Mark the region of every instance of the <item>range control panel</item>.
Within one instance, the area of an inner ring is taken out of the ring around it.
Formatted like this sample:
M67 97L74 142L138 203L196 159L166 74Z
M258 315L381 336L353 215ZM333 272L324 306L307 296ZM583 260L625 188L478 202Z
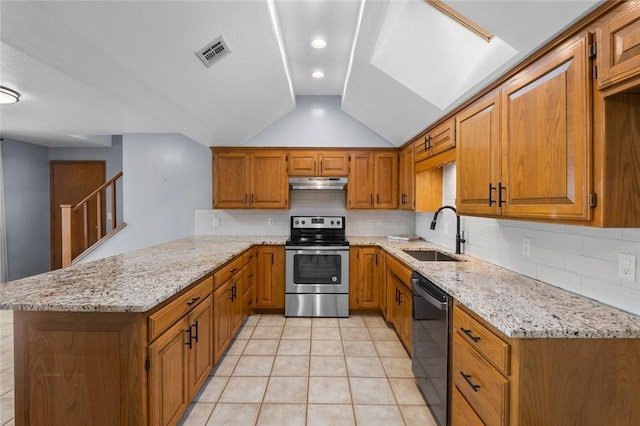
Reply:
M291 216L291 222L292 228L305 229L344 229L344 216Z

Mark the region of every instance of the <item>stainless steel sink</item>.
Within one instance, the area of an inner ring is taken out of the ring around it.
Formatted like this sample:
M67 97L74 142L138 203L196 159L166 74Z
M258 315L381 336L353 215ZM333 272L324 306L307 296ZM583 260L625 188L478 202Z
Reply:
M403 250L403 252L411 256L420 261L435 262L446 261L450 261L457 262L461 260L441 252L436 250Z

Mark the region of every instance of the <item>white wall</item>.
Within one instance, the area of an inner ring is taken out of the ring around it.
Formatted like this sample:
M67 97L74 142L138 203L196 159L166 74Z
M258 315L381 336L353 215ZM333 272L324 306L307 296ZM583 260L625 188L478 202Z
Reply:
M640 264L637 264L635 283L618 279L618 253L633 253L640 262L640 228L609 229L485 218L462 217L462 228L465 232L466 243L463 251L467 254L582 295L589 297L640 315ZM416 233L425 239L453 249L455 245L455 215L446 210L439 215L436 231L430 231L429 226L433 213L416 213ZM445 167L443 202L455 205L455 165ZM522 237L531 238L531 255L526 257L522 253ZM448 235L443 233L447 223Z
M211 203L211 154L208 148L182 135L170 134L125 134L123 138L123 214L127 227L82 260L84 262L180 238L194 234L194 210L208 207Z
M341 110L341 96L296 96L296 109L247 141L245 145L249 146L264 147L274 146L305 147L393 147L391 143Z
M290 216L297 215L331 215L346 216L346 234L352 236L386 236L392 234L405 234L412 233L415 227L415 216L413 212L390 210L345 210L345 191L315 191L293 190L291 194L291 210L196 210L196 235L275 235L286 236L290 234ZM274 225L269 225L269 218L274 218ZM213 226L217 217L218 226Z

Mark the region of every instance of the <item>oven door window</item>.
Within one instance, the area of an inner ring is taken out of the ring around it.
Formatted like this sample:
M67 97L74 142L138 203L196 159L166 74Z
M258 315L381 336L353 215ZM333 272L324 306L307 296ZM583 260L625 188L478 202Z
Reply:
M293 270L294 276L294 283L298 285L303 284L322 284L337 285L341 284L341 256L337 254L296 254L294 257L294 266Z

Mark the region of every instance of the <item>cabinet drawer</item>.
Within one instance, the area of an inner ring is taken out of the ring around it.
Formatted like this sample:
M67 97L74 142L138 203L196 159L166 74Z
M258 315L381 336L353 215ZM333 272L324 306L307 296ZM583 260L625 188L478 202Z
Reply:
M149 316L148 320L149 334L149 341L152 341L168 328L196 306L210 294L212 293L213 287L213 278L209 277L198 284L158 311Z
M453 351L452 380L455 385L484 423L491 425L506 425L508 418L509 388L509 381L494 368L457 333L454 334Z
M253 248L248 250L243 253L243 265L247 265L249 264L256 259L256 250L257 249Z
M483 325L456 305L454 309L453 324L454 330L470 345L479 352L491 363L502 372L508 375L510 366L510 345L504 341Z
M451 409L451 426L483 426L484 424L480 418L462 395L456 386L453 386L452 392Z
M412 270L407 268L401 263L391 256L387 255L386 258L386 264L387 268L391 270L402 282L406 286L411 290L411 278Z
M244 256L238 256L224 266L218 269L214 274L214 288L215 290L241 270L244 263Z

